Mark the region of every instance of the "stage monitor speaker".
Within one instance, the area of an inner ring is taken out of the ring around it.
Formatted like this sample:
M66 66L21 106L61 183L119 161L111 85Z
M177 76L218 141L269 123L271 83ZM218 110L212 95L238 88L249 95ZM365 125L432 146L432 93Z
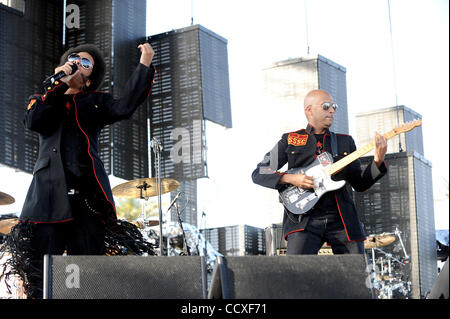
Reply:
M208 298L213 299L318 299L370 299L376 297L366 281L370 283L365 255L300 255L298 256L252 256L230 257L218 257L211 281Z
M206 292L207 281L204 257L194 256L66 256L53 256L45 255L44 260L44 299L179 299L203 299L207 297Z
M430 292L427 296L426 299L449 299L449 271L448 258L443 267L435 281Z

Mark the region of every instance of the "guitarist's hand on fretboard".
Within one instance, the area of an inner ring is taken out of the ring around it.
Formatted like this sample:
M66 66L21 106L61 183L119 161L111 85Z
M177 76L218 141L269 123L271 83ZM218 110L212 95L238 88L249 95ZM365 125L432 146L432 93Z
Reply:
M374 155L374 160L378 167L384 162L384 157L387 151L387 142L385 137L375 132L374 142L375 146Z

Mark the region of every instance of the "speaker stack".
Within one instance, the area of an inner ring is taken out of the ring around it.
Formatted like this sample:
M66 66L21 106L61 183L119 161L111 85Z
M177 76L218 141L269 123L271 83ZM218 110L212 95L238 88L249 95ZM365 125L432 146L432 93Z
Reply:
M191 256L45 256L44 265L44 298L53 299L215 299L301 299L305 298L326 299L369 299L374 296L367 284L366 261L363 255L305 255L303 256L252 256L218 257L214 270L211 276L209 289L207 289L207 273L203 257Z
M363 255L308 255L302 256L256 256L219 258L214 271L208 298L241 299L255 298L260 299L369 299L373 297L373 293L366 283L369 277L366 271L366 262Z
M204 258L197 256L149 256L145 257L139 256L46 256L44 258L44 299L202 299L206 298L206 290L207 284Z

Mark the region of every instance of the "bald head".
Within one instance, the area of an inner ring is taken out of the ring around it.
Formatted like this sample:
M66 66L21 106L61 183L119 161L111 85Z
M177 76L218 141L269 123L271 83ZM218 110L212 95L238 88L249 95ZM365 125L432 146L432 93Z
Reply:
M321 101L325 100L329 100L333 101L331 95L327 92L323 90L317 89L319 90L313 90L311 91L305 96L304 101L304 107L306 108L307 106L320 104Z
M334 113L335 111L333 107L329 107L329 110L324 110L321 105L326 102L333 104L333 99L329 93L323 90L312 90L305 96L304 101L304 112L309 124L313 126L315 132L318 134L322 133L326 129L327 129L332 125L334 118Z

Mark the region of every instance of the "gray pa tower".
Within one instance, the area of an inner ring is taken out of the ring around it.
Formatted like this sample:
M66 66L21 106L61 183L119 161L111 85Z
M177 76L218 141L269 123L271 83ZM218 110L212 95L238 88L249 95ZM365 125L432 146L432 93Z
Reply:
M347 102L346 73L346 68L318 54L317 57L303 57L277 62L270 67L263 70L264 92L266 95L272 98L272 107L277 109L278 116L283 119L284 132L293 131L302 128L299 123L302 120L306 121L303 111L303 101L305 96L310 90L319 89L325 90L331 94L334 100L339 106L331 129L338 133L349 134ZM276 130L280 132L279 126ZM305 121L304 128L307 124Z

